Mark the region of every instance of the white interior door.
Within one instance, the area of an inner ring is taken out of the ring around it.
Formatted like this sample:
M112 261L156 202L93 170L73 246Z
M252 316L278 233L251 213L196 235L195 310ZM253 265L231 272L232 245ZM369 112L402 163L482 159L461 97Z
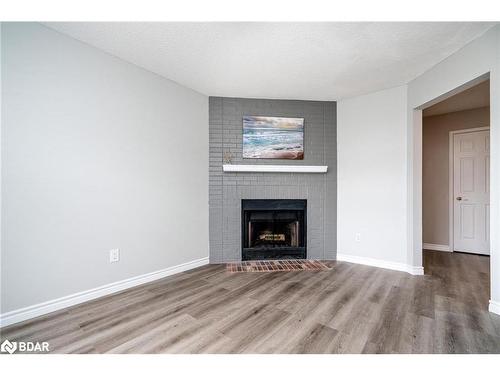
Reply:
M489 195L490 162L489 139L489 130L483 130L467 133L454 134L453 151L454 156L453 160L454 212L454 251L459 251L482 254L489 254L490 250L489 218L490 214Z

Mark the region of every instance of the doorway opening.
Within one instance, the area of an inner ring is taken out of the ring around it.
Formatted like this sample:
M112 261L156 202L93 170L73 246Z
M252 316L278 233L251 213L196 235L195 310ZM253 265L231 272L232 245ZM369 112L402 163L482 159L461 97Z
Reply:
M422 127L422 209L423 249L434 251L461 252L474 254L489 255L490 249L489 227L490 141L489 131L490 115L489 78L423 110Z

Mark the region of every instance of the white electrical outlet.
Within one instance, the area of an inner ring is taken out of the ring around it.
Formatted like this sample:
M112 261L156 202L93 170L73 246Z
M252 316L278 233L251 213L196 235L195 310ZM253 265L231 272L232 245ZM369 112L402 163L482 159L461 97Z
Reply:
M119 261L120 257L120 250L118 249L111 249L109 253L109 259L110 263L117 262Z
M361 235L360 233L356 233L355 236L355 240L356 242L360 242L361 240Z

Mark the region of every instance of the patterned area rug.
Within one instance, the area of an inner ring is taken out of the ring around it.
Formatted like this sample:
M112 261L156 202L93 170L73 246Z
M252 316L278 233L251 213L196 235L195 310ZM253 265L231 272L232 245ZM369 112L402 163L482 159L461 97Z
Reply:
M316 260L267 260L265 261L247 261L231 263L226 263L226 270L231 273L242 272L274 272L297 271L323 271L332 269L328 262Z

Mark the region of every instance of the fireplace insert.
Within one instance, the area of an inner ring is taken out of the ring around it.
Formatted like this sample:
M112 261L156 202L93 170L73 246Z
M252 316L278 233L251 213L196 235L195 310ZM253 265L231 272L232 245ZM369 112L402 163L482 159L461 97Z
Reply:
M306 218L307 200L279 199L262 199L252 200L244 199L242 203L242 260L275 259L306 259Z

